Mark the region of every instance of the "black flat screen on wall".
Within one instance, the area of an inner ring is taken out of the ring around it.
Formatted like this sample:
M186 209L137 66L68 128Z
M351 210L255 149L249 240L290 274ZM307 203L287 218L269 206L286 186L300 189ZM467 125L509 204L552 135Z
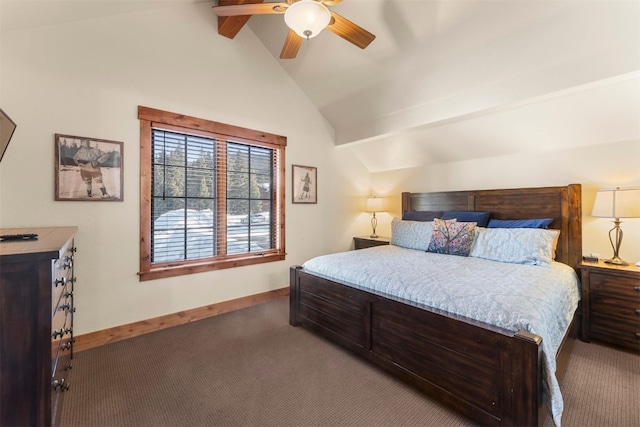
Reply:
M16 124L6 115L2 109L0 109L0 161L1 161L7 148L13 134L16 128Z

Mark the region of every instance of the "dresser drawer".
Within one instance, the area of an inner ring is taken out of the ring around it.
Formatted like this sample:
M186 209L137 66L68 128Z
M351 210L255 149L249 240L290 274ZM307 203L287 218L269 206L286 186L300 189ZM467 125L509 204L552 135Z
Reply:
M57 355L54 361L51 380L51 397L51 425L55 426L59 424L60 414L64 398L70 387L68 377L71 367L71 353L67 345L69 338L60 341L60 346L56 352Z
M636 298L622 299L618 297L618 294L614 294L602 292L591 292L590 299L591 310L593 314L605 315L611 317L624 321L632 323L634 322L640 324L640 299Z
M66 322L63 327L66 332L61 335L58 335L52 342L52 377L57 377L62 371L66 371L70 365L72 342L73 339L70 333L70 317L66 316Z
M61 390L52 389L50 398L51 402L51 426L56 426L60 425L60 419L63 405L63 401L66 393Z
M52 291L51 312L53 317L56 315L57 309L61 302L61 296L67 292L66 280L65 278L65 282L57 285L52 285Z
M73 269L73 255L71 251L66 251L64 257L55 261L53 266L54 270L54 275L53 275L56 279L64 277L70 280Z
M636 351L640 351L640 322L624 322L614 318L602 316L592 312L591 319L590 332L592 338L612 343Z
M59 310L60 312L59 307L67 303L66 299L68 299L71 295L71 285L69 280L65 277L60 279L58 283L52 285L52 317L55 317Z
M609 274L606 274L595 272L590 273L590 288L591 292L604 291L612 296L616 296L624 300L631 300L637 303L640 303L640 279L635 278L633 277Z
M74 280L73 275L73 252L70 250L66 250L64 257L53 262L52 270L52 277L54 278L52 282L52 315L55 315L58 306L61 302L61 297L63 294L71 292L71 286Z
M52 342L61 339L65 333L63 331L70 326L70 322L68 320L68 310L62 310L60 309L66 306L63 303L59 308L57 314L53 317L51 325L51 336Z
M73 298L66 292L61 298L58 306L53 314L51 337L51 343L52 373L56 373L56 368L57 360L62 352L66 349L66 354L72 356L73 336Z
M51 425L55 426L59 424L60 413L66 391L70 389L69 375L72 364L72 352L73 338L71 334L71 317L66 311L62 311L55 317L64 319L62 329L57 331L62 333L56 335L52 342L51 393Z
M69 336L68 336L58 341L58 347L55 352L55 356L52 362L52 378L59 378L64 377L66 372L70 369L71 365L71 355L72 341L73 339Z

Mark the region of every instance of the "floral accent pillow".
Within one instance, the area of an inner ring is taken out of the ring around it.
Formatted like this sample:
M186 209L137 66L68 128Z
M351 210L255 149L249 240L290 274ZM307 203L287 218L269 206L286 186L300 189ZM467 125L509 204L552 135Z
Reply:
M428 247L427 252L465 256L469 256L474 240L476 222L458 222L455 220L443 220L435 218L431 239Z

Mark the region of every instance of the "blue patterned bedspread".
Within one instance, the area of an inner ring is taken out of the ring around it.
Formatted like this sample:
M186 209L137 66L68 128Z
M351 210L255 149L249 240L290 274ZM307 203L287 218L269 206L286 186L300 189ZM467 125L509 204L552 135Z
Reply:
M322 256L309 260L303 264L305 271L351 286L390 295L477 320L515 332L524 330L542 337L543 378L544 402L549 409L556 426L560 426L563 407L563 401L555 374L556 366L555 356L580 300L580 284L576 273L571 267L554 261L550 267L533 266L492 261L476 258L431 253L389 245Z

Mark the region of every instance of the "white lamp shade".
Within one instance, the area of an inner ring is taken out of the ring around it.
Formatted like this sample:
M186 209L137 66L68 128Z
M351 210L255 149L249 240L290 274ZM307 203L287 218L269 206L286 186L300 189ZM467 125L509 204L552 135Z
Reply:
M610 218L640 218L640 189L616 189L614 190L602 190L597 192L596 197L591 215L595 217Z
M373 197L368 197L366 203L366 207L365 211L368 212L382 212L384 211L384 207L383 198Z
M288 7L285 13L284 18L286 25L301 37L309 39L315 37L329 24L331 17L329 10L323 4L313 0L301 0Z

